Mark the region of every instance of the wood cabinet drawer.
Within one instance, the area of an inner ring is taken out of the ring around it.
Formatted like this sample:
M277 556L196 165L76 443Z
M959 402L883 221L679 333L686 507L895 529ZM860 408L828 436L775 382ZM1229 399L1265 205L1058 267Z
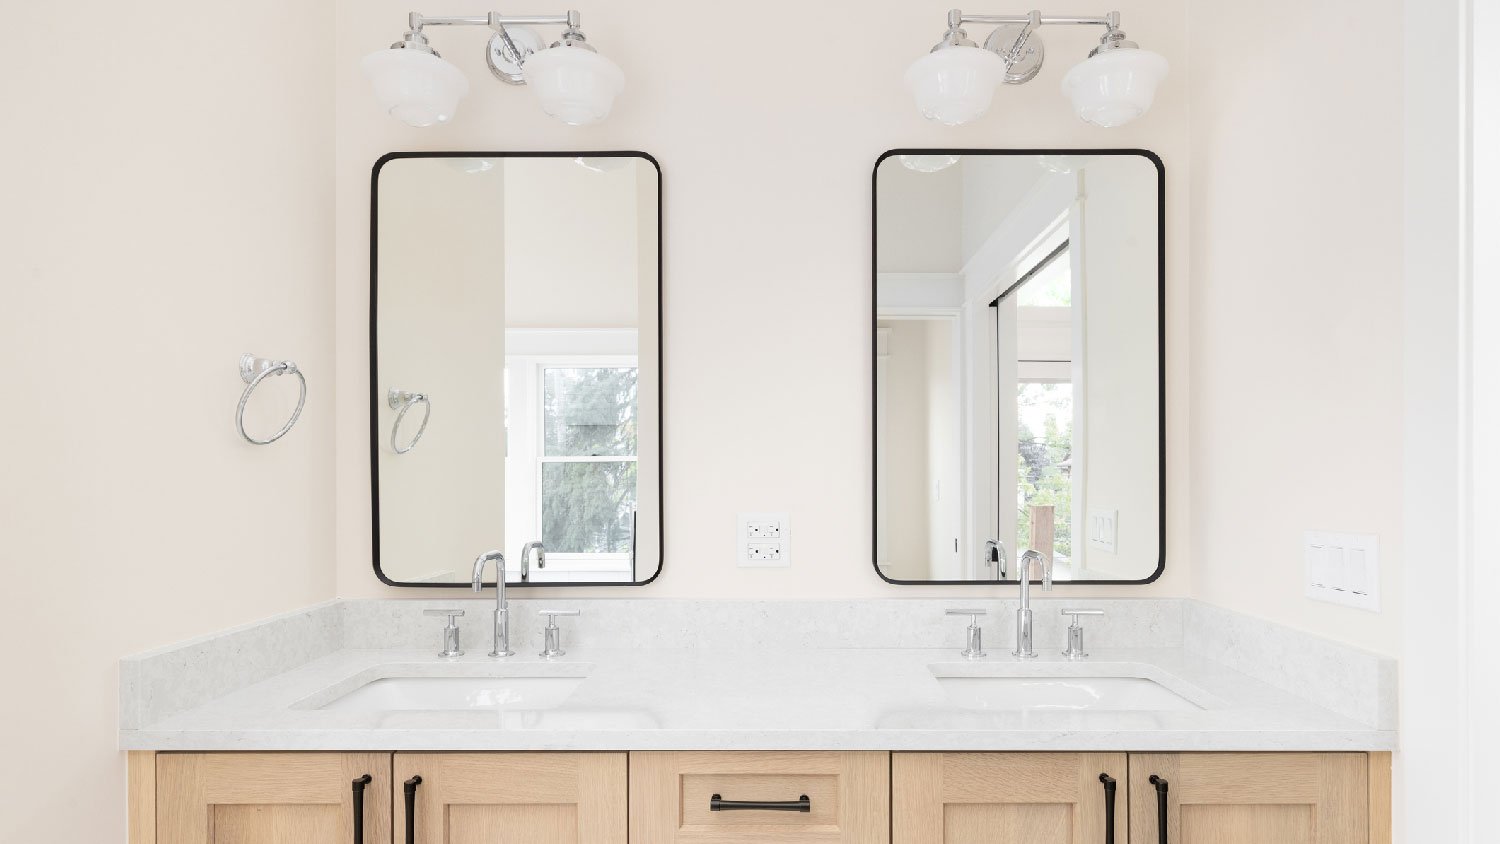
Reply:
M885 844L889 831L889 754L882 752L647 752L630 754L631 840L660 844L817 844ZM806 811L783 811L769 807L735 808L732 803L769 803L795 806L805 795ZM716 811L712 805L715 794L729 804Z

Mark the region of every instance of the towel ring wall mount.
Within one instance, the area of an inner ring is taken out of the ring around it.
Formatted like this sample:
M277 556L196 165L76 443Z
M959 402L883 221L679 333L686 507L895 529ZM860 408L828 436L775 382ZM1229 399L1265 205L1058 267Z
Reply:
M258 445L266 445L278 440L288 433L298 420L303 409L307 393L307 386L305 377L294 361L265 359L248 353L241 356L238 367L241 379L247 384L240 398L235 418L238 431L247 442ZM244 422L244 413L251 395L264 379L273 375L279 376L287 374L295 375L299 381L299 396L296 407L287 421L276 433L265 439L257 439L247 432Z
M415 448L425 432L431 413L431 402L428 394L392 388L388 392L388 407L398 412L392 424L389 441L394 454L405 454ZM407 413L419 403L423 406L424 413L418 428L408 443L403 446L398 443L398 432Z

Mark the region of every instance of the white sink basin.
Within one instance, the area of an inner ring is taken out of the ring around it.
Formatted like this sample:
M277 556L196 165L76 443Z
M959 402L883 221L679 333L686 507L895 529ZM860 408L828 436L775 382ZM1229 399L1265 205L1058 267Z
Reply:
M390 677L371 681L317 708L334 711L485 710L543 710L555 707L569 697L582 681L583 677Z
M498 665L475 662L447 664L417 663L388 663L363 670L293 704L292 709L355 712L484 711L539 711L557 708L579 687L593 666L583 663L527 663Z
M1162 679L1181 688L1177 691L1155 678L1139 675L1153 673L1127 665L1093 666L1088 665L968 666L935 665L930 667L940 686L954 705L964 709L999 710L1199 711L1210 707L1193 699L1206 700L1207 696L1188 686Z

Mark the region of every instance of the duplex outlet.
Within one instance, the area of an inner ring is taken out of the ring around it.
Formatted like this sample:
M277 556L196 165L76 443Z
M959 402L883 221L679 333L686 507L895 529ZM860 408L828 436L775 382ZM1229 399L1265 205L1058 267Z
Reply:
M737 540L737 561L741 567L784 567L790 565L790 540L789 517L784 513L740 513L738 519Z

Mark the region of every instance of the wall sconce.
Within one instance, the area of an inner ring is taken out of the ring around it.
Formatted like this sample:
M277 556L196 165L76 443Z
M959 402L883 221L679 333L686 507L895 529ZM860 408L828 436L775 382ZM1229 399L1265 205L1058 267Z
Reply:
M905 78L924 117L950 125L968 123L988 110L999 83L1020 84L1033 80L1043 66L1044 46L1036 30L1043 25L1092 25L1106 27L1099 45L1065 75L1061 88L1082 120L1101 127L1116 127L1130 122L1150 108L1157 86L1169 70L1165 57L1140 48L1121 31L1118 11L1102 17L1046 16L1035 10L1025 15L967 15L955 8L948 13L948 30L933 50L910 65ZM967 37L964 24L996 25L981 47Z
M623 71L588 44L580 28L580 13L571 10L562 15L512 16L491 12L483 16L451 17L426 17L416 12L410 12L408 30L401 41L364 57L361 64L382 106L394 117L414 128L449 122L470 86L460 69L443 59L430 45L422 29L426 26L486 26L495 31L486 48L487 65L500 81L514 85L530 85L546 113L572 126L603 121L624 85ZM532 26L563 25L561 37L547 48Z

